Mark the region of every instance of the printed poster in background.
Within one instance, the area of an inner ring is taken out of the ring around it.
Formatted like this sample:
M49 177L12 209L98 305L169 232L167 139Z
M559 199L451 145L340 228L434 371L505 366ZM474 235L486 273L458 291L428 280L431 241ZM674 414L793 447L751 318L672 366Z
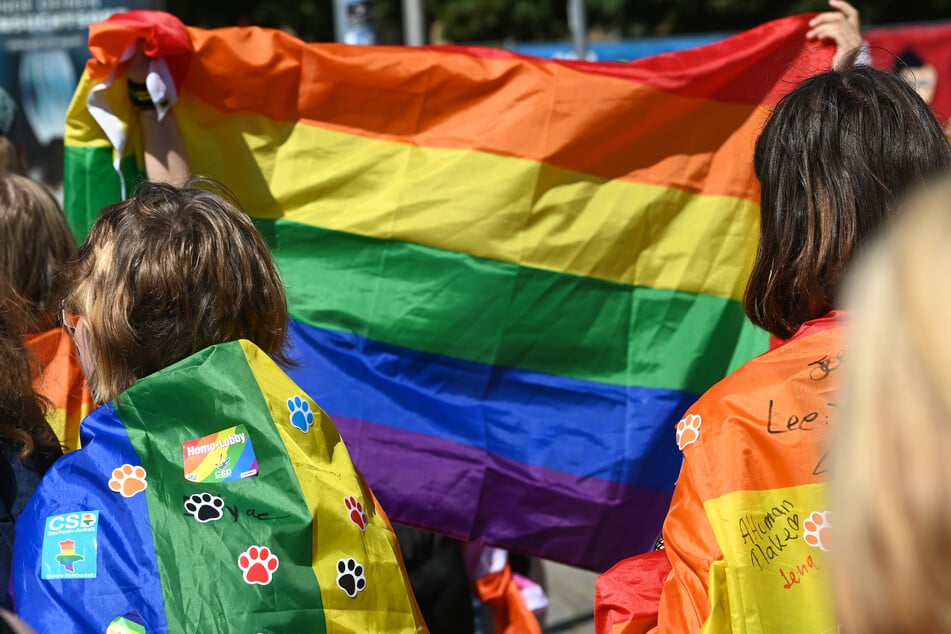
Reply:
M18 149L30 176L47 183L55 192L61 191L63 172L63 138L67 108L89 54L87 46L89 24L103 21L114 13L137 9L159 8L161 0L0 0L0 84L16 105L15 112L0 106L0 132L5 132Z

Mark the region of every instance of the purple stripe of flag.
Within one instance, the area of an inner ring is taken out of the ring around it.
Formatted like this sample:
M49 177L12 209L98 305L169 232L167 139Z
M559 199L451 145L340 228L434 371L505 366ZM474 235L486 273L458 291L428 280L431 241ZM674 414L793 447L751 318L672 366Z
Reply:
M545 552L547 557L569 564L604 571L622 558L652 549L669 505L670 493L630 486L598 478L577 476L544 467L530 466L467 445L342 416L333 417L357 465L368 482L387 482L391 485L375 491L390 519L445 533L464 540L479 534L484 542L508 545L510 549L528 553ZM519 509L534 509L529 515Z

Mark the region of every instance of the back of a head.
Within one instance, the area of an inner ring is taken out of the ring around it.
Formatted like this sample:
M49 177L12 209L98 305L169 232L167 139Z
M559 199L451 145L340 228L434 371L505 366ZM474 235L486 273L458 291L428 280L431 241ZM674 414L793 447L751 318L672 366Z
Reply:
M874 633L951 632L951 462L947 458L951 445L951 300L946 291L951 268L951 182L945 182L911 201L885 239L862 255L847 283L846 303L852 310L843 414L836 432L832 478L832 502L836 520L835 580L840 613L845 631Z
M59 445L43 413L48 405L42 397L36 393L33 384L34 373L27 350L20 336L13 327L13 319L20 311L20 304L4 293L0 295L0 447L7 451L25 456L33 455L35 461L41 470L45 470L59 452Z
M29 323L14 324L21 335L32 330L45 330L55 326L61 294L59 274L62 268L76 253L76 245L65 218L53 196L40 184L19 174L0 174L0 234L3 238L0 248L0 280L4 281L27 310Z
M758 251L743 303L751 320L780 338L788 338L803 323L831 311L844 270L859 247L880 228L903 193L938 174L946 172L951 164L951 155L946 138L929 108L908 84L895 75L865 66L854 66L842 71L829 71L806 80L780 102L756 144L754 168L761 184L761 231Z
M209 181L193 180L180 188L164 183L145 182L133 198L103 210L89 233L72 272L74 287L69 300L71 308L84 318L90 334L93 369L88 379L98 401L111 400L137 380L211 345L239 339L249 339L273 357L284 362L287 316L284 288L265 241L247 215L226 199L230 194Z

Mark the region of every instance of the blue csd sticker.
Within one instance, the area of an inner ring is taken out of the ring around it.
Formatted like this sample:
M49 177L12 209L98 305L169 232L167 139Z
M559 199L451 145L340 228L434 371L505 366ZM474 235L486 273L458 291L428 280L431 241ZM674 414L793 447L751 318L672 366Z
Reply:
M42 579L84 579L95 578L97 573L97 543L99 520L99 511L79 511L70 513L50 516L45 521L42 554Z

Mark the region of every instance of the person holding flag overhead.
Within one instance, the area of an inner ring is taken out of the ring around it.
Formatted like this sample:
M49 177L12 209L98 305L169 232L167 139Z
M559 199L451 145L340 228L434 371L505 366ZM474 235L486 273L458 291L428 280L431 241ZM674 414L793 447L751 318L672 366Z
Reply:
M66 456L50 470L19 520L13 577L17 611L37 632L133 631L158 632L308 631L425 632L387 518L351 461L332 420L276 365L291 363L286 344L287 310L283 285L261 234L224 189L199 178L179 187L166 183L145 182L133 198L102 210L71 269L73 284L63 308L96 401L104 404L82 423L83 448Z

